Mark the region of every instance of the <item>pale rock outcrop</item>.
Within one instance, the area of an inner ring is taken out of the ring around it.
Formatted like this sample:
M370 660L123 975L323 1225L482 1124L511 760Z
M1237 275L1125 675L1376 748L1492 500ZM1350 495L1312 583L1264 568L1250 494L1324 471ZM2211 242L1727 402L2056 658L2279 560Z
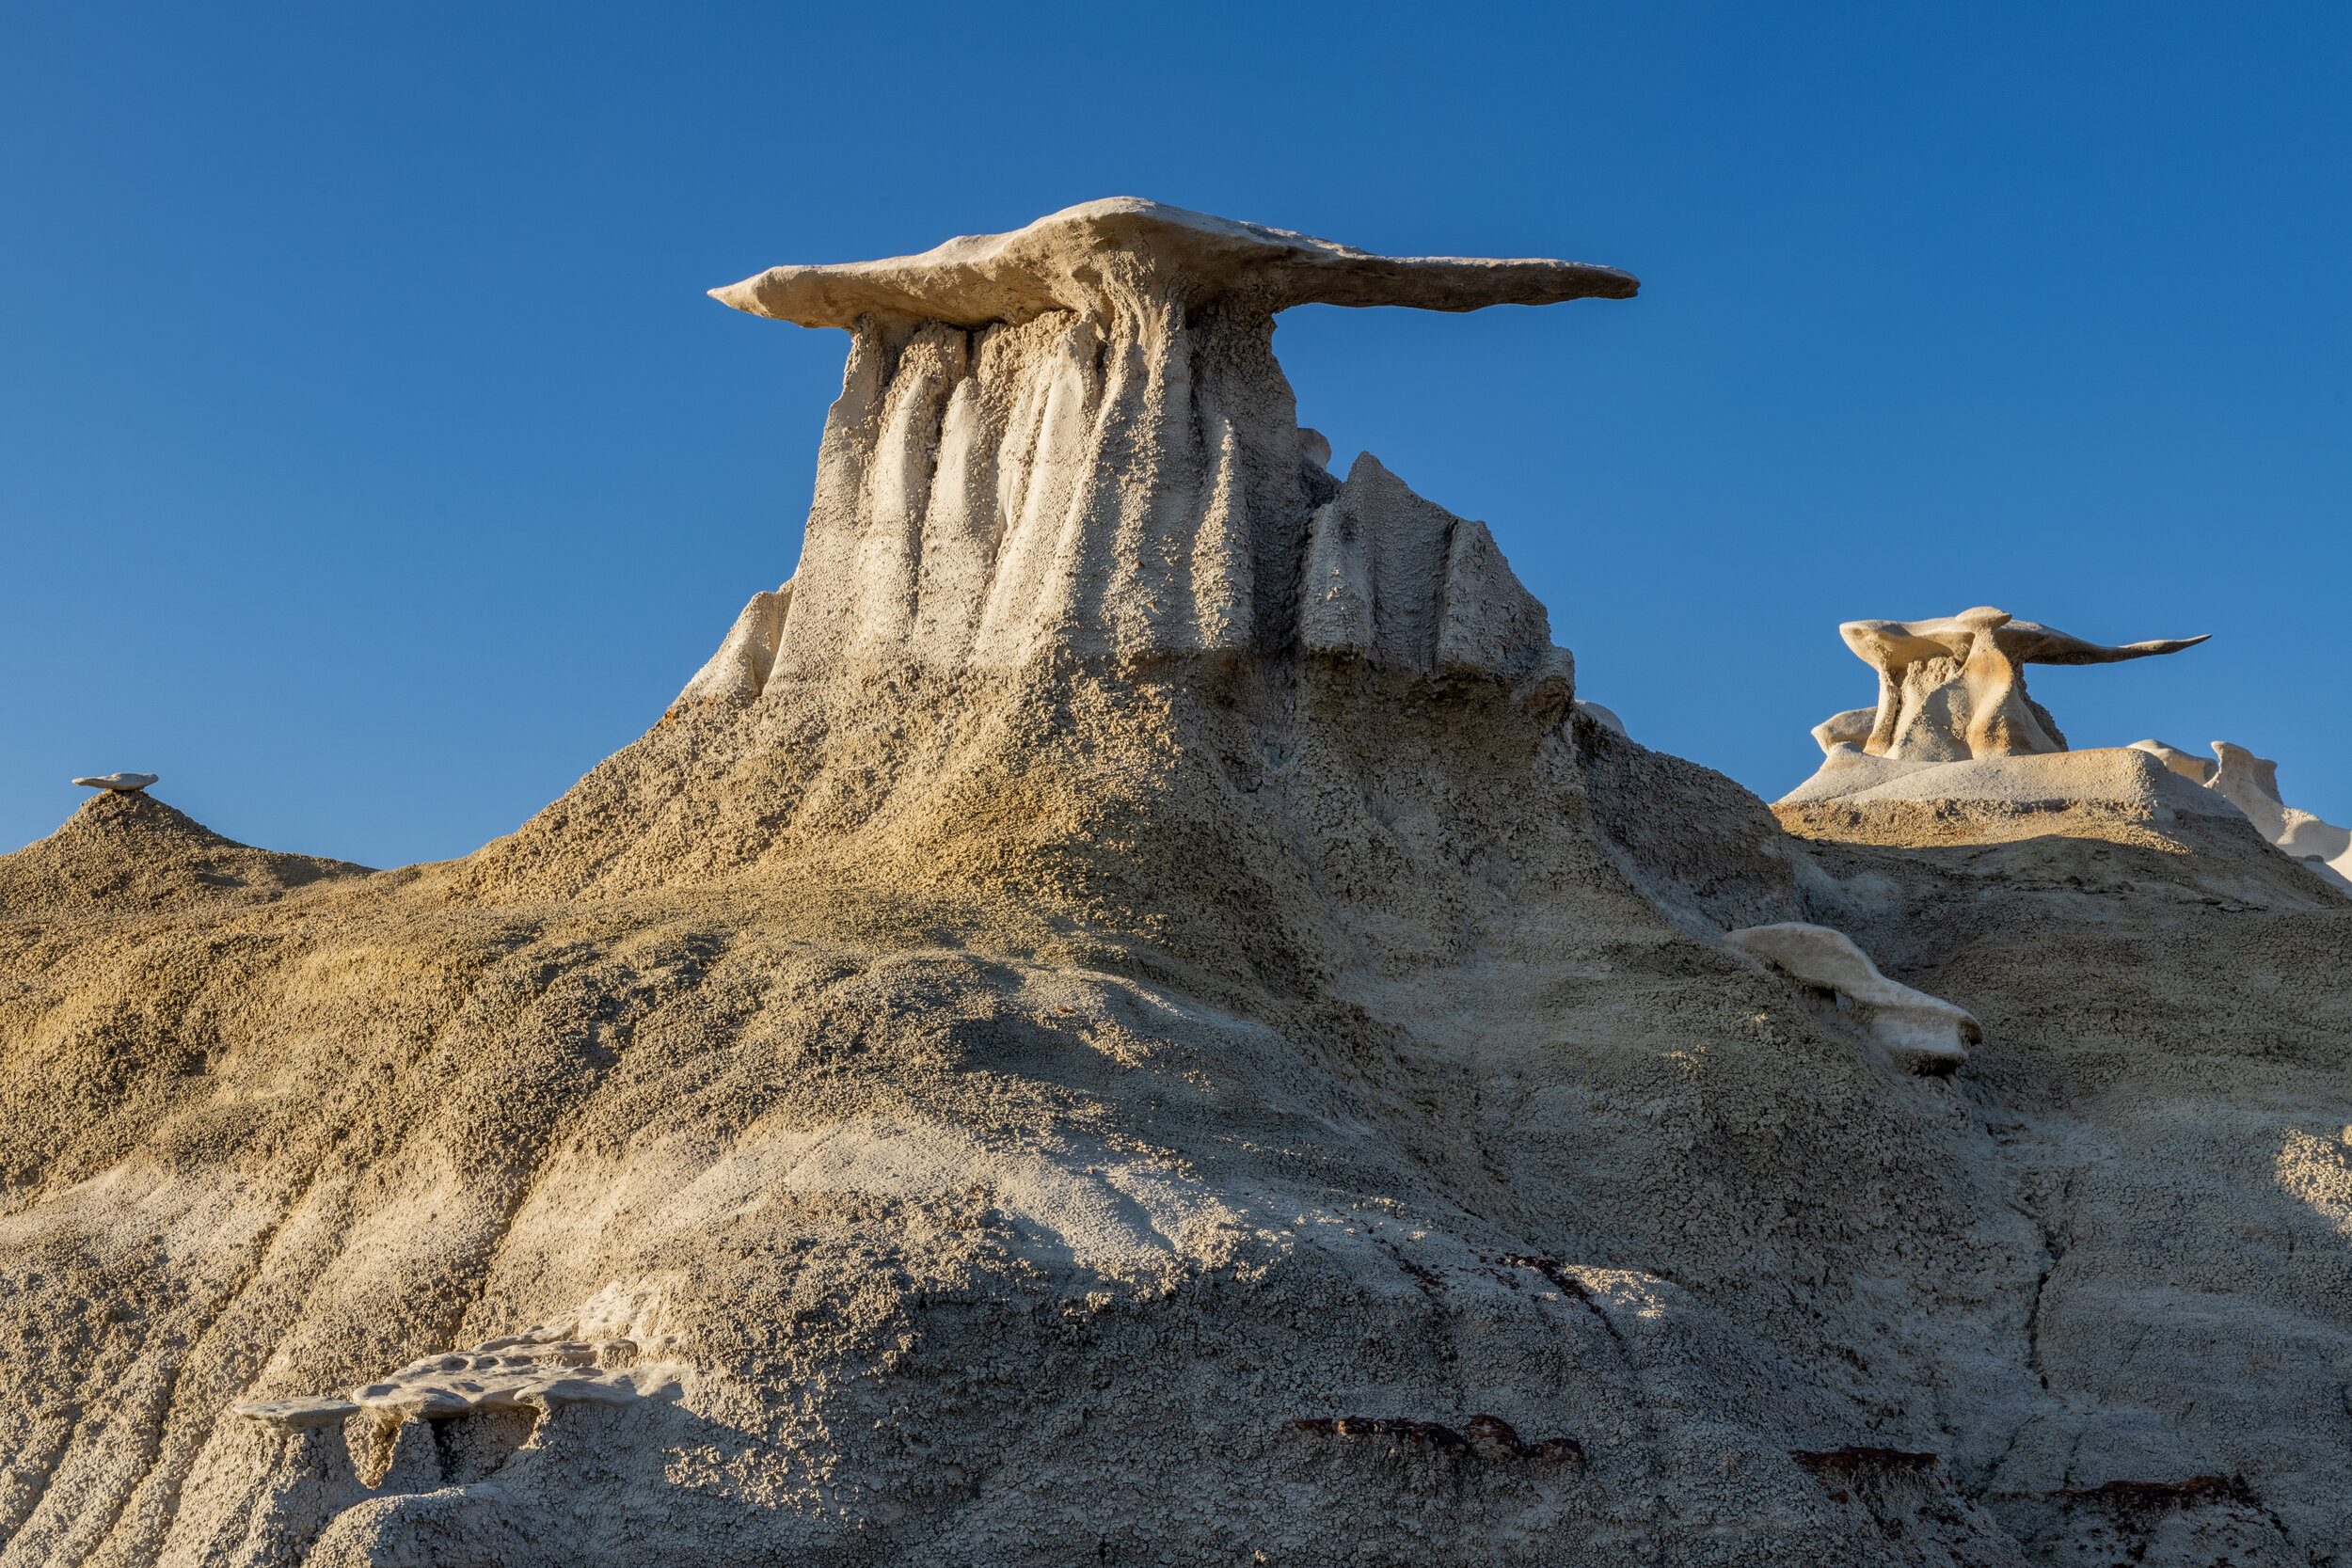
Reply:
M2275 763L2228 742L2213 742L2218 763L2152 738L2133 743L2132 749L2156 756L2174 773L2217 791L2239 809L2265 839L2336 885L2352 892L2352 831L2333 826L2312 814L2285 806L2278 791Z
M2158 758L2172 772L2200 785L2211 783L2217 768L2217 763L2170 745L2152 738L2132 743L2130 749L2144 752Z
M1864 707L1840 711L1814 727L1810 733L1826 754L1840 745L1850 745L1859 750L1870 738L1878 715L1877 707Z
M898 848L928 837L967 842L982 781L1090 775L1127 742L1012 746L1045 713L1101 722L1231 725L1206 752L1244 797L1272 772L1350 757L1367 721L1408 689L1443 694L1444 713L1502 699L1518 714L1508 746L1551 745L1574 698L1574 662L1485 527L1421 498L1368 453L1335 477L1327 439L1297 423L1294 394L1271 351L1276 311L1308 302L1462 309L1633 293L1626 273L1562 261L1386 258L1299 235L1120 198L1070 209L1012 234L957 240L921 256L837 266L781 267L715 294L749 313L850 332L849 361L819 447L817 483L787 598L755 598L658 726L512 836L469 858L468 883L487 897L566 896L713 879L803 841L829 845L873 876ZM1088 842L1120 845L1122 881L1153 854L1225 883L1199 906L1222 942L1239 929L1209 909L1264 896L1259 885L1310 839L1219 804L1180 829L1167 813ZM1082 796L1091 813L1169 783L1165 772L1116 768ZM1391 790L1360 778L1330 785L1394 827ZM1028 849L998 842L972 852L991 880ZM990 832L1026 839L1037 817L981 811Z
M691 705L755 699L764 689L774 659L789 606L793 584L788 578L777 591L755 594L742 610L717 652L688 683L672 705L673 709Z
M1294 645L1303 631L1310 645L1427 671L1491 671L1556 699L1568 667L1550 646L1541 609L1510 577L1483 525L1460 523L1360 459L1343 489L1325 472L1329 442L1295 423L1292 393L1269 350L1273 313L1307 302L1454 310L1634 294L1636 279L1611 268L1559 261L1380 257L1319 239L1120 197L1071 208L1009 234L959 238L920 256L839 265L778 267L712 294L750 313L851 333L851 356L820 448L817 495L771 672L788 685L901 658L935 669L1003 670L1055 654L1127 659L1244 653Z
M2257 832L2289 856L2302 862L2339 885L2352 890L2352 831L2330 824L2312 814L2284 804L2279 793L2276 775L2277 763L2227 741L2212 743L2219 763L2207 780L2207 786L2230 800L2252 822Z
M2203 785L2208 766L2159 742L2075 752L2053 718L2026 691L2025 665L2106 663L2182 651L2205 637L2106 646L1981 607L1934 622L1848 622L1838 629L1851 649L1879 673L1877 705L1841 711L1811 730L1824 755L1814 776L1772 804L1783 826L1805 837L1897 845L2004 842L2064 832L2150 844L2193 836L2206 850L2239 860L2255 851L2235 818Z
M159 774L130 772L117 772L109 775L78 777L71 781L76 786L87 787L120 793L136 793L144 790L158 782Z
M2235 860L2266 858L2269 852L2232 803L2179 773L2144 748L2110 748L1940 762L1870 755L1850 742L1834 745L1812 778L1772 804L1784 828L1808 838L1913 846L2006 842L2060 833L2139 843L2194 844L2203 852Z
M355 1388L348 1399L330 1395L244 1402L232 1407L240 1415L291 1428L326 1424L365 1412L380 1421L448 1418L477 1409L498 1409L576 1402L623 1403L675 1385L685 1372L679 1366L640 1360L640 1348L633 1339L616 1338L594 1343L567 1338L562 1330L535 1329L485 1341L469 1349L421 1358L373 1383Z
M2073 803L2107 804L2153 814L2165 809L2181 816L2222 816L2226 803L2184 780L2150 753L2136 748L2106 748L2035 755L2003 756L1942 763L1873 756L1848 743L1833 748L1812 778L1774 804L1798 807L1836 800L1858 805L1890 800L1975 802L2024 811L2058 811Z
M1576 711L1589 717L1596 722L1611 730L1620 736L1628 736L1628 731L1620 717L1612 709L1600 704L1579 698L1575 704Z
M1574 667L1569 651L1551 644L1547 611L1518 582L1483 523L1460 519L1413 492L1368 453L1359 456L1341 493L1310 518L1299 629L1301 645L1309 654L1350 657L1419 675L1496 675L1507 680L1526 699L1562 709L1573 699Z
M1790 922L1738 929L1725 934L1726 944L1779 967L1800 982L1836 991L1852 1005L1872 1037L1897 1065L1921 1074L1949 1072L1967 1059L1967 1046L1981 1043L1983 1034L1974 1015L1957 1006L1884 977L1868 956L1842 932L1817 925Z
M2207 640L2204 636L2113 646L2096 644L2046 626L2015 620L2005 610L1981 606L1947 618L1916 622L1866 621L1843 624L1838 630L1851 651L1879 673L1879 697L1874 708L1843 711L1813 730L1824 752L1850 742L1871 755L1929 762L2066 752L2069 745L2053 719L2026 691L2023 666L2029 663L2071 665L2112 662L2177 652Z

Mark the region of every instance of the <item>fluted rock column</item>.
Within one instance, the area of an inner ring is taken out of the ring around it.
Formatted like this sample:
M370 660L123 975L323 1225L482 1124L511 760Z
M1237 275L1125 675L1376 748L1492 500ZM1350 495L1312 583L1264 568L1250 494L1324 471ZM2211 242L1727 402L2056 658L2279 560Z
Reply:
M850 357L824 435L815 502L770 679L791 684L895 661L1001 672L1050 654L1130 659L1277 651L1297 646L1310 519L1340 488L1311 457L1271 341L1273 314L1295 304L1397 305L1449 310L1633 293L1635 280L1612 269L1555 261L1382 258L1323 241L1122 198L1070 209L1011 234L955 240L923 256L838 266L780 267L713 294L752 313L850 332ZM1450 646L1476 647L1485 630L1470 624L1450 630ZM1522 608L1506 594L1494 606L1507 617Z

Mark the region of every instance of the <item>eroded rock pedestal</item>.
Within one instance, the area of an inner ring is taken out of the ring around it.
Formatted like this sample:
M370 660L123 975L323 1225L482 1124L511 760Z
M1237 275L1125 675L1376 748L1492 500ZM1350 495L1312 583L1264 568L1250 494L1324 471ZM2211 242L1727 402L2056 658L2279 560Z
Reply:
M2205 636L2106 647L2038 624L2017 621L2005 610L1982 606L1947 618L1920 622L1866 621L1844 624L1838 631L1851 649L1879 673L1877 705L1834 715L1812 732L1826 752L1846 743L1870 755L1912 762L1936 762L2061 752L2070 749L2055 720L2026 690L2024 667L2030 663L2071 665L2109 663L2179 652L2208 640Z
M96 802L56 837L0 861L0 1563L1458 1562L2003 1563L2224 1544L2241 1565L2347 1549L2352 1452L2332 1369L2346 1354L2340 971L2347 908L2292 864L2058 832L1954 850L1792 839L1753 796L1575 705L1570 661L1481 524L1448 514L1366 457L1334 477L1268 351L1274 312L1308 299L1451 309L1630 293L1623 274L1554 262L1417 261L1121 200L894 261L775 271L722 294L762 312L852 334L806 534L660 722L514 834L455 863L230 889L194 875L232 850ZM1727 931L1796 922L1851 938L1854 993L1982 1028L1948 1075L1889 1062L1861 1011L1725 943Z

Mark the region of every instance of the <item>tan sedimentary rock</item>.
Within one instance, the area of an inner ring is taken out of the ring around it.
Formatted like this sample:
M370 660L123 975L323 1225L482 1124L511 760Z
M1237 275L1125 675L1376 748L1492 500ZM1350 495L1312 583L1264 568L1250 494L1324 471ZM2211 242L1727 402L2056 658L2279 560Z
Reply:
M755 594L743 609L722 645L682 690L672 706L712 702L741 702L758 697L771 670L790 601L792 583L788 580L776 591Z
M2232 743L2217 741L2211 746L2219 761L2206 780L2208 786L2238 807L2265 838L2286 853L2348 889L2352 889L2352 831L2328 823L2314 815L2284 804L2278 792L2276 763Z
M1834 715L1810 732L1825 754L1812 778L1773 803L1783 826L1806 837L1907 847L2010 842L2061 832L2149 846L2191 844L2220 862L2261 860L2261 840L2285 847L2289 820L2255 759L2222 768L2157 739L2074 752L2050 716L2025 692L2023 665L2100 663L2181 651L2204 638L2105 647L1982 608L1940 622L1848 622L1840 636L1880 673L1880 704ZM2344 848L2312 817L2291 854L2330 884L2352 888L2328 862Z
M1139 658L1257 652L1307 642L1424 668L1509 667L1525 675L1549 648L1540 610L1510 577L1480 524L1464 525L1360 462L1344 494L1323 474L1329 443L1299 425L1269 341L1274 312L1307 302L1455 310L1634 293L1635 280L1617 270L1558 261L1383 258L1315 239L1127 198L1074 206L1011 234L958 239L920 256L843 265L778 267L712 294L752 314L850 332L851 356L822 441L816 499L772 672L785 682L834 678L846 668L902 657L928 668L1004 670L1045 655Z
M2228 802L2127 752L1952 765L2084 768L2158 807L2141 770L2230 814L2250 854L2079 832L1918 848L1803 839L1736 783L1644 746L1576 705L1542 613L1493 552L1493 535L1360 461L1334 478L1267 350L1273 309L1340 278L1444 307L1576 270L1410 266L1127 209L1032 240L960 242L954 264L820 270L775 286L810 293L852 331L787 612L755 603L711 683L523 829L459 862L198 895L183 875L230 850L157 802L107 795L0 867L0 1566L1106 1561L1892 1565L2352 1550L2339 1368L2352 1352L2343 1291L2340 965L2352 910L2263 843ZM1947 1076L1893 1073L1841 1011L1725 942L1727 931L1800 921L1845 932L1885 966L1985 1023Z
M2214 762L2166 743L2152 738L2132 743L2130 749L2142 751L2157 757L2170 771L2200 784L2209 784L2213 778L2217 766Z
M1136 309L1165 314L1152 301L1181 310L1232 297L1247 298L1251 310L1267 314L1309 303L1464 311L1502 304L1541 305L1588 297L1630 298L1639 287L1632 276L1613 268L1543 259L1399 258L1380 256L1312 236L1196 213L1138 198L1114 197L1073 206L1008 234L958 237L920 255L850 263L779 266L710 293L734 308L807 326L858 330L860 321L935 322L970 328L1024 324L1051 313L1106 314Z
M1836 715L1813 732L1825 752L1839 743L1854 743L1870 755L1932 762L2064 752L2070 748L2053 719L2026 692L2024 666L2029 663L2071 665L2112 662L2182 651L2207 640L2205 636L2105 647L2041 625L2016 621L2005 610L1979 607L1947 618L1917 622L1865 621L1843 624L1838 630L1850 648L1879 674L1879 696L1867 733L1860 728L1861 709Z

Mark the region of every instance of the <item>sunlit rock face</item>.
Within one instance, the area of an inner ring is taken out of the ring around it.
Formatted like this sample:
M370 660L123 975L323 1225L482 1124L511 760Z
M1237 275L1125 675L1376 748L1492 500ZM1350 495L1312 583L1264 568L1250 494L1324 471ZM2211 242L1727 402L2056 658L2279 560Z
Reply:
M1264 350L1272 313L1303 300L1453 309L1630 292L1624 276L1559 262L1409 261L1126 200L901 261L775 271L723 294L853 338L803 553L778 561L677 703L519 832L457 862L379 872L232 846L148 796L103 793L0 877L0 1568L819 1563L2017 1564L2330 1561L2352 1548L2344 1204L2343 962L2352 907L2263 842L2230 801L2139 750L1905 761L1840 742L1828 773L1877 781L1889 833L1978 820L2007 842L1860 841L1856 798L1832 777L1801 841L1731 780L1641 745L1591 703L1489 534L1361 457L1338 481ZM2185 831L2198 807L2225 815L2243 845Z
M1312 515L1340 490L1322 466L1328 445L1296 424L1294 395L1270 349L1274 313L1307 302L1453 310L1633 294L1636 280L1613 269L1557 261L1385 258L1301 235L1124 198L1068 209L1010 234L954 240L922 256L845 265L780 267L713 293L741 310L851 334L843 389L826 422L815 501L773 670L785 681L827 677L848 665L908 658L935 667L1005 670L1048 653L1133 659L1277 651L1298 644L1303 593L1351 583L1347 540L1333 538L1326 552L1335 581L1302 582ZM1464 540L1450 562L1443 533L1402 528L1391 550L1376 526L1365 531L1391 591L1362 602L1362 613L1395 625L1384 640L1336 634L1427 662L1434 650L1416 628L1457 622L1448 652L1470 650L1486 615L1525 618L1530 601L1513 581L1489 607L1492 545ZM1349 512L1397 505L1388 493Z
M1012 233L958 239L916 257L771 270L713 293L748 313L850 335L842 391L829 413L797 563L779 553L780 589L757 591L659 727L468 867L485 896L565 895L709 880L781 856L834 853L866 876L918 841L930 846L895 883L914 886L971 871L1051 887L1069 873L1062 849L1040 859L1039 837L1123 845L1118 878L1159 855L1200 872L1205 844L1235 847L1199 905L1202 931L1222 943L1235 927L1214 908L1263 900L1269 875L1307 877L1331 834L1301 821L1347 799L1371 818L1438 820L1442 769L1389 780L1418 750L1360 751L1409 688L1442 699L1424 715L1469 727L1488 702L1514 715L1484 729L1488 744L1529 755L1518 784L1549 800L1572 784L1555 730L1573 704L1574 662L1486 527L1422 498L1367 452L1335 476L1327 439L1302 426L1271 340L1279 310L1309 303L1454 310L1631 296L1637 282L1615 269L1557 261L1381 257L1321 239L1123 198L1070 208ZM1172 784L1194 798L1184 812L1152 803L1129 826L1065 827ZM1153 919L1179 921L1156 872ZM1174 770L1114 763L1130 754L1170 758ZM1040 797L1017 813L996 807L1011 790ZM1548 811L1496 798L1501 817ZM1265 959L1322 967L1326 955Z
M1826 752L1838 744L1856 744L1868 755L1929 762L2057 752L2071 749L2054 719L2026 691L2024 666L2029 663L2072 665L2107 663L2177 652L2208 640L2202 637L2109 646L2097 644L1989 607L1970 610L1952 617L1918 622L1858 621L1838 627L1844 641L1880 676L1877 705L1835 715L1812 732Z

